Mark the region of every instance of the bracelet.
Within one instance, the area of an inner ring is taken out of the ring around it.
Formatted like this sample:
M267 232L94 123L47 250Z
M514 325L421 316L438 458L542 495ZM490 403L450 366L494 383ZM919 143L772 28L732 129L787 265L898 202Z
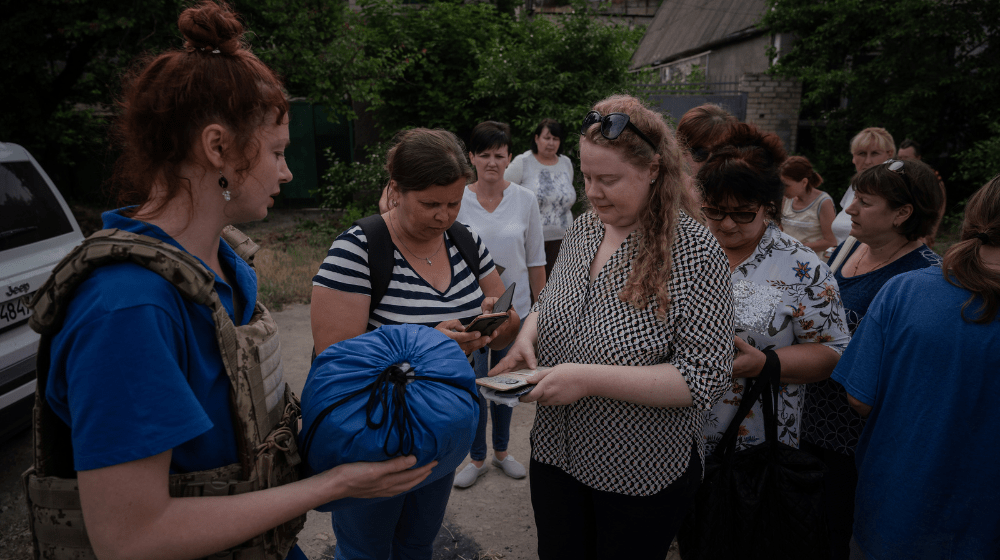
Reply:
M769 383L780 383L780 378L781 366L779 358L774 350L763 350L766 359L764 365L758 374L758 378Z

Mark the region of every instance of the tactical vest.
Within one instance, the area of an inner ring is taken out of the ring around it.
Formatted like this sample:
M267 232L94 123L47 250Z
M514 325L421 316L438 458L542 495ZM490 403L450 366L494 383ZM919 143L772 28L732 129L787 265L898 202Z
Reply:
M297 480L300 460L296 444L300 408L298 400L284 382L277 326L265 307L258 301L249 324L235 327L214 289L214 274L190 254L153 238L115 229L96 232L62 260L30 303L34 311L29 325L41 335L37 359L37 385L33 412L34 464L22 475L36 560L96 560L83 523L69 427L49 408L45 397L52 339L62 326L70 299L81 282L100 266L126 262L135 263L163 276L188 300L208 307L212 312L217 342L230 384L230 406L240 462L215 469L169 476L169 495L175 497L233 495L283 485ZM304 514L238 546L209 557L215 560L283 560L294 544L306 518ZM228 227L222 237L252 268L252 257L259 247L235 228Z

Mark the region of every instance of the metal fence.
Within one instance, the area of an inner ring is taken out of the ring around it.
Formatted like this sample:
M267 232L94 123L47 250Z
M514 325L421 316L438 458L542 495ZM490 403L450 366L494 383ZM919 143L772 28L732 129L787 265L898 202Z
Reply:
M676 121L688 110L706 103L714 103L720 105L741 121L745 121L748 93L739 91L739 81L725 82L636 84L635 88L637 94L647 99L655 108L671 117Z

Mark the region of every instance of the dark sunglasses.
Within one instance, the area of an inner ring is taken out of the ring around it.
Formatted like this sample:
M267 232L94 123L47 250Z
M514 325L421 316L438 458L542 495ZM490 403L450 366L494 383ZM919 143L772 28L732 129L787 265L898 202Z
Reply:
M753 222L756 217L759 210L753 211L733 211L727 212L716 208L706 207L703 206L701 209L706 218L716 221L723 221L727 215L737 224L747 224Z
M690 148L690 154L693 161L700 163L705 161L709 157L710 153L707 148L700 147L698 148Z
M610 140L615 140L627 128L631 130L649 145L655 152L657 147L640 129L630 122L630 118L628 114L617 112L603 116L597 111L591 111L584 117L581 129L581 135L585 135L588 129L593 125L599 123L602 136Z

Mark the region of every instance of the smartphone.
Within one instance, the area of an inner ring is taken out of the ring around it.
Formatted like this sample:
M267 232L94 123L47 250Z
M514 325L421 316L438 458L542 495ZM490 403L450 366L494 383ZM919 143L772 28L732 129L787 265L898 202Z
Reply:
M535 384L529 384L514 389L506 390L501 390L495 391L496 395L508 397L518 397L523 396L531 392L536 386Z
M493 313L481 315L477 317L466 327L465 332L477 331L486 336L490 335L501 325L508 319L506 312L510 309L515 288L517 282L513 282L506 290L495 303L493 309Z
M516 282L512 282L510 286L505 291L494 304L492 312L495 313L505 313L510 309L514 292L516 286Z
M493 313L491 314L481 315L473 320L465 329L465 332L470 332L477 331L481 333L485 336L489 336L501 325L509 319L506 313Z

